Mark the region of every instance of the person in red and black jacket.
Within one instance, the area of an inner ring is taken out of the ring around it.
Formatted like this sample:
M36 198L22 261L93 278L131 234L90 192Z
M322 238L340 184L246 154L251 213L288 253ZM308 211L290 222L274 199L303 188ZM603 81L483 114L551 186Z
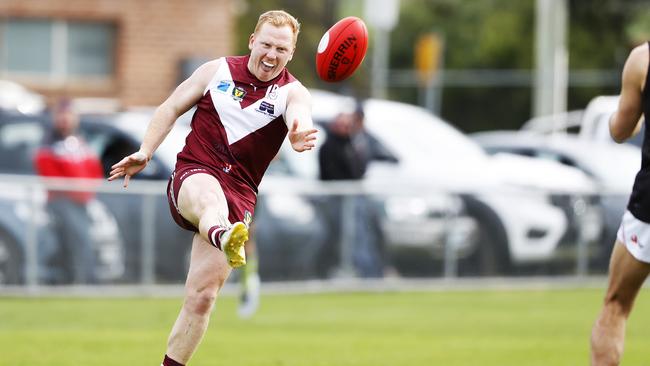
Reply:
M59 247L65 261L63 282L86 283L92 283L96 281L94 266L94 255L93 244L89 229L91 223L87 210L87 203L94 198L94 192L84 191L62 191L50 190L48 194L48 200L47 207L57 236ZM52 116L52 128L45 138L35 157L35 167L38 175L48 177L77 178L103 178L103 173L101 163L98 157L77 132L80 119L73 109L70 100L62 99L53 105Z

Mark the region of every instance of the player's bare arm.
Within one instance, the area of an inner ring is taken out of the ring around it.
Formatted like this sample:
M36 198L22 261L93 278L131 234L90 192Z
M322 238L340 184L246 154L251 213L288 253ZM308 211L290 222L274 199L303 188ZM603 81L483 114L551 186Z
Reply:
M650 58L647 46L648 45L644 44L635 48L630 54L624 66L622 80L622 87L617 111L613 114L610 120L610 134L615 141L620 143L625 141L639 131L642 120L642 97L648 64Z
M288 137L293 149L298 152L301 152L314 149L317 130L313 128L313 122L311 116L311 96L308 90L303 85L299 85L292 89L288 96L287 103L287 107L285 117L289 130Z
M111 171L108 180L110 181L124 176L124 187L128 186L130 177L144 169L153 154L171 130L177 118L187 111L200 100L206 87L219 66L219 60L214 60L206 63L199 67L189 78L182 82L166 100L157 108L147 129L145 136L138 152L133 153L111 167Z

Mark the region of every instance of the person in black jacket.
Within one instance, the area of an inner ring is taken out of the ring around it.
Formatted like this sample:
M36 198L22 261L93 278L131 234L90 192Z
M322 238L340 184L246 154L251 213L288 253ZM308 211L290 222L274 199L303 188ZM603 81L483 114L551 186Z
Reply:
M340 113L328 126L326 139L319 151L319 176L322 181L339 181L343 180L356 181L363 179L371 156L368 136L363 127L364 116L362 108L358 107L354 112ZM366 277L381 277L383 273L383 265L382 252L376 224L375 212L371 202L364 194L354 196L344 197L342 199L350 199L354 210L354 232L342 234L349 235L353 244L352 261L359 276ZM336 243L340 237L341 223L343 205L341 198L333 198L326 204L331 227L329 243ZM327 275L326 271L333 265L337 264L339 257L339 245L323 248L327 252L322 254L319 271L321 275Z
M367 167L367 154L354 143L354 130L356 117L354 113L340 113L331 123L327 132L327 139L322 145L319 151L319 157L320 179L325 181L334 180L357 180L362 179Z

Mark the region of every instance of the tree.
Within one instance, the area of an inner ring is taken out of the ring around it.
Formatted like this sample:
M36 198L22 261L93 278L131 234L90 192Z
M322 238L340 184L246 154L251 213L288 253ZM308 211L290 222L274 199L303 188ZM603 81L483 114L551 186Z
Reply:
M443 36L445 45L443 66L447 70L484 69L533 71L534 67L535 16L536 0L484 0L478 1L456 0L401 0L400 19L391 36L390 64L391 70L412 70L414 63L414 45L421 34L434 31ZM568 39L570 72L578 70L604 70L602 82L596 80L593 85L573 86L568 90L568 109L584 108L589 100L599 94L618 94L622 66L631 48L650 37L650 8L645 0L569 0L569 30ZM289 67L308 87L343 90L362 96L369 95L369 68L372 50L354 77L344 83L328 84L317 79L314 64L316 47L324 31L344 15L361 15L363 0L336 0L314 1L288 0L268 0L263 2L248 1L248 9L240 17L238 28L240 51L245 54L248 37L260 13L273 8L286 8L302 22L302 29L297 52ZM465 131L472 131L501 128L519 128L531 115L532 85L516 85L483 87L478 86L460 87L446 86L443 91L441 116ZM392 87L388 93L391 99L418 104L417 88L413 87Z

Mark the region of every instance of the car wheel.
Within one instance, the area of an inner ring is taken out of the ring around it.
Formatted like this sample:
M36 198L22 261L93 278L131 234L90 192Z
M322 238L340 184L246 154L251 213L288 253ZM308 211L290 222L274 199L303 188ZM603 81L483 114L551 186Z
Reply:
M474 252L464 258L459 260L458 269L459 275L464 276L472 275L491 276L508 274L512 268L508 247L507 235L503 226L497 215L491 208L481 201L471 196L464 196L463 199L468 215L474 218L479 224L477 243Z
M21 284L23 281L23 275L22 271L23 267L23 253L20 249L17 241L7 234L3 232L0 232L0 285L5 284Z

